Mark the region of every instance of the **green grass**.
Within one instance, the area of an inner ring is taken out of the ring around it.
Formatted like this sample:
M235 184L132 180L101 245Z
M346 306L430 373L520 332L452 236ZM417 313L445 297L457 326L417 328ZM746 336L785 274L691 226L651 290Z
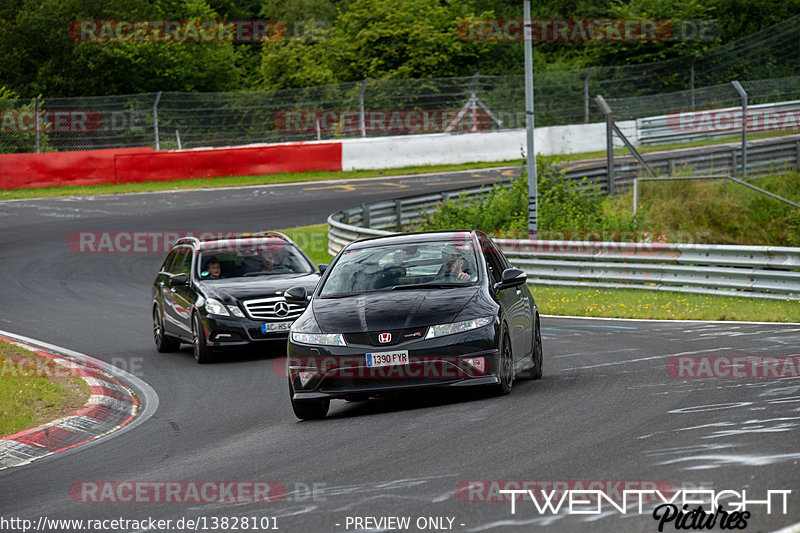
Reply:
M90 391L88 386L82 379L58 373L58 377L46 377L49 372L37 369L53 369L52 363L40 356L13 344L0 341L0 436L10 435L29 428L37 426L73 412L85 403Z
M733 182L728 182L727 188L721 180L646 182L640 183L637 217L638 230L667 235L670 242L788 246L800 246L800 209L794 207ZM800 173L790 172L747 180L754 185L792 201L800 204ZM608 200L611 212L631 211L632 207L632 191L625 195Z
M542 314L573 316L681 320L745 321L780 322L800 322L800 301L772 300L739 296L702 295L653 290L558 287L539 285L528 285Z
M473 163L452 165L419 166L394 169L372 170L361 170L341 172L321 171L298 173L286 173L252 176L225 177L168 181L159 181L112 185L74 186L6 190L0 190L0 200L72 196L84 196L178 190L263 185L302 182L368 178L375 177L407 175L491 168L509 166L521 165L522 159L513 161Z
M310 258L315 265L323 263L329 264L333 257L328 252L327 224L320 224L277 230L285 234L297 244Z

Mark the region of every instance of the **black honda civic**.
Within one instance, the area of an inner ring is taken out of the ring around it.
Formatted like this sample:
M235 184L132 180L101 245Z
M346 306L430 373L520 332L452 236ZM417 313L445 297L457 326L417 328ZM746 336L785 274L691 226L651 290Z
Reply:
M349 244L338 253L310 297L303 286L290 288L284 295L288 303L310 303L292 325L288 345L288 373L290 400L295 414L299 419L316 419L326 417L331 399L358 400L427 388L482 386L504 395L510 392L516 375L523 372L535 380L542 376L542 350L538 310L528 288L524 271L512 267L489 236L477 231L453 231L403 234L368 239Z

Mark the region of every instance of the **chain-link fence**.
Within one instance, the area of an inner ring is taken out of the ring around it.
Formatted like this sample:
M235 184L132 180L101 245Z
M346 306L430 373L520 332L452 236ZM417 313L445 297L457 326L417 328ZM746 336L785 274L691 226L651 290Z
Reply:
M58 151L147 146L164 149L232 146L245 144L443 132L467 132L525 127L523 75L489 76L477 75L453 78L369 80L288 90L216 93L186 93L170 92L106 97L0 99L0 152ZM739 104L739 96L728 82L742 80L753 104L800 98L800 15L773 27L693 57L648 64L535 73L534 80L536 126L603 121L603 114L593 101L594 95L603 94L614 110L616 119L635 118L686 110L716 108Z

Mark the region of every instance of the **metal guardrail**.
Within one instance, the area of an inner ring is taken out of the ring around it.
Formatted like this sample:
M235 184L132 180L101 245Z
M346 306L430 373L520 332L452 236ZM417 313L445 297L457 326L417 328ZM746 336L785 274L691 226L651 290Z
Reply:
M532 284L627 288L791 300L800 300L800 248L780 247L689 244L518 240L499 239L495 240L515 267L525 270ZM419 222L424 214L434 209L445 199L464 195L476 197L486 193L488 188L472 188L462 191L454 191L366 204L333 213L328 218L329 253L335 254L348 243L363 238L387 235Z
M493 188L483 186L464 189L364 204L337 212L328 217L329 254L336 254L347 243L363 238L385 235L392 233L388 228L398 231L421 222L425 214L435 211L445 201L452 198L479 198L486 195ZM498 185L509 186L507 182Z
M741 132L742 107L727 107L729 108L678 112L668 115L663 115L640 118L636 120L638 140L642 145L676 142L686 142L737 135ZM748 106L748 118L748 133L755 133L759 131L797 128L796 114L800 112L800 100ZM691 126L684 124L687 119Z
M680 172L703 174L727 174L734 177L741 174L742 151L740 143L727 143L719 145L685 149L677 151L651 152L643 156L656 175L661 176L670 176ZM780 171L800 169L800 135L793 135L778 138L749 141L747 155L747 175L761 175ZM616 192L626 191L631 187L634 179L643 176L643 169L633 157L615 157L614 177ZM605 159L594 163L567 169L566 178L579 180L585 177L588 183L597 184L605 193L609 189Z

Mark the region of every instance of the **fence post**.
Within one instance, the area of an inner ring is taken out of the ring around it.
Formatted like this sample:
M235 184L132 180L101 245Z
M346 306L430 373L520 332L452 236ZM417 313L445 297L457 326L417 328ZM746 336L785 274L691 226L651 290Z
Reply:
M690 95L691 101L691 109L694 110L696 106L695 97L695 62L697 58L693 57L690 69L690 85L691 91Z
M742 98L742 175L745 180L747 176L747 130L748 108L748 96L746 92L738 81L731 81L732 85Z
M609 195L614 195L615 189L614 149L613 144L613 114L610 107L601 95L597 95L596 100L598 104L601 108L606 118L606 133L607 141L606 145L607 159L607 186Z
M152 112L153 112L154 128L155 151L160 150L159 129L157 108L163 91L159 91L156 95L154 102Z
M40 99L38 95L35 99L35 149L36 153L40 153Z
M365 110L364 96L368 80L364 79L361 86L359 94L359 123L360 127L361 137L366 137Z
M470 85L470 102L471 124L471 130L473 133L478 131L477 102L477 97L476 93L477 89L477 85L479 80L479 73L475 73L472 78Z
M531 18L531 11L530 0L524 0L523 5L524 29L524 61L525 85L526 133L526 163L528 187L528 222L527 226L529 238L536 238L539 229L538 206L538 179L534 136L535 126L534 101L534 81L532 43L533 39L533 24Z
M585 123L589 123L589 81L593 73L594 67L591 67L588 72L584 80L584 103L585 119Z

